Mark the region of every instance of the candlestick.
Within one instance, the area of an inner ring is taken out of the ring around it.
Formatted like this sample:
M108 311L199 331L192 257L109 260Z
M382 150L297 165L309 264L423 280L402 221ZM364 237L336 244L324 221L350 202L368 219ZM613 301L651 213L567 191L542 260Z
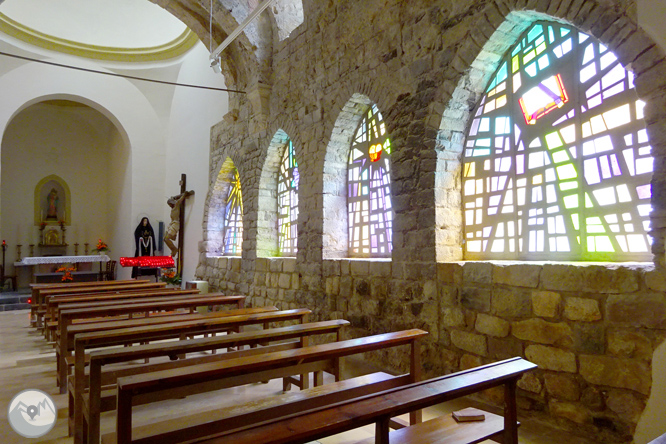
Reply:
M22 260L21 255L21 249L22 245L21 244L17 244L17 258L16 260L17 262Z
M34 244L30 244L29 246L30 250L30 257L34 257Z
M87 243L84 243L84 255L88 255L89 253L89 243L85 242Z
M78 256L78 251L79 243L77 242L75 243L74 244L74 255L77 256Z

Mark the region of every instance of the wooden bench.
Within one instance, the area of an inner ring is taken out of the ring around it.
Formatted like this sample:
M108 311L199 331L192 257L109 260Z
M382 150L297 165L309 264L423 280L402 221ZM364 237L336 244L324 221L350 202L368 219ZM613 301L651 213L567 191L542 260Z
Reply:
M57 381L60 387L60 392L64 394L66 390L66 381L68 369L65 361L74 345L69 339L67 330L73 319L81 319L105 316L127 315L135 313L144 313L164 310L187 309L193 311L198 306L214 306L232 304L242 309L244 305L245 296L226 296L218 294L209 294L186 297L176 300L163 300L133 304L124 304L101 307L91 307L60 311L59 324L60 336L56 346L57 370L58 374Z
M283 417L290 414L360 397L409 384L412 377L408 374L397 376L381 372L378 372L338 381L295 392L287 392L253 401L207 411L203 417L200 413L176 417L172 419L133 428L133 444L155 444L178 443L189 441L191 436L211 436L217 434L222 430L234 430L241 427L262 422L275 417ZM116 433L107 433L102 438L102 444L116 444Z
M323 384L322 371L328 371L334 375L336 381L340 381L341 359L346 356L404 345L411 345L411 369L410 376L412 381L420 379L420 348L417 340L428 333L422 330L413 329L404 331L383 334L291 350L281 351L211 363L195 365L190 367L141 375L117 378L117 420L116 437L118 443L127 444L132 442L132 406L139 403L148 403L168 397L176 397L272 379L304 374L315 373L315 387ZM189 439L199 438L196 427L190 429ZM414 422L420 421L417 412L413 412L412 418ZM254 444L263 442L259 440Z
M94 335L85 336L85 349L97 347L106 346L106 343L102 342L103 345L97 345L96 340L112 342L115 346L118 339L131 328L157 326L155 325L178 323L198 321L197 325L206 325L212 319L235 316L242 316L279 311L276 307L270 306L227 310L204 314L194 313L171 313L163 315L152 316L148 318L138 318L109 322L101 322L79 325L72 325L68 330L69 341L73 344L76 351L76 337L86 333L97 333L122 330L115 335L106 335L101 337ZM75 364L76 352L73 356L68 356L65 361L70 368ZM128 340L125 346L133 345L137 339L133 338ZM79 346L83 344L84 340L80 339ZM88 362L88 355L86 355L86 366ZM153 337L147 335L148 340ZM182 336L187 333L178 335Z
M88 287L68 288L44 289L39 292L39 300L36 312L36 320L38 328L42 327L42 318L46 311L46 303L50 297L58 295L69 295L69 296L89 294L103 294L101 293L114 294L135 291L139 291L153 289L165 288L165 283L161 282L157 283L143 282L135 284L123 284L116 287L110 286L95 288Z
M79 436L75 437L75 443L81 443L80 438L87 436L87 443L99 442L99 416L101 412L115 409L116 401L115 388L105 388L103 392L101 387L116 383L117 378L130 375L177 368L269 352L307 346L309 337L314 335L335 334L336 341L340 341L340 329L350 323L344 320L333 320L253 331L243 332L230 335L166 343L144 345L118 350L104 350L91 353L89 376L78 383L74 377L75 390L74 397L79 393L78 403L74 407L74 429ZM148 365L125 367L102 371L104 365L160 356L175 357L197 352L218 350L223 348L232 348L232 351L219 355L193 357L182 360ZM89 394L84 394L82 386L89 381ZM245 346L256 347L245 350L233 351L234 348ZM270 343L291 340L274 345ZM70 391L70 403L73 398Z
M97 295L87 296L79 298L66 296L62 297L51 297L47 304L47 311L44 317L44 332L47 340L53 340L58 329L58 316L59 310L72 309L88 307L99 307L113 305L156 301L161 299L166 300L170 298L199 294L198 289L182 290L160 289L152 289L139 292L109 294L105 293Z
M121 281L79 282L44 284L30 284L31 292L31 310L30 319L31 325L35 325L37 320L35 315L38 307L41 302L41 297L40 295L41 291L48 289L73 288L87 287L96 288L112 285L124 285L141 283L145 284L150 282L147 280L123 280Z
M367 396L293 414L288 414L282 417L242 427L224 435L196 441L200 444L268 444L292 442L307 442L375 423L375 438L362 443L393 444L408 444L443 443L450 444L477 443L489 438L500 439L506 444L517 444L516 382L526 372L537 366L521 358L514 358L503 361L416 383ZM489 421L456 424L450 418L442 417L390 432L388 425L392 417L428 407L497 386L505 386L504 417L488 414Z

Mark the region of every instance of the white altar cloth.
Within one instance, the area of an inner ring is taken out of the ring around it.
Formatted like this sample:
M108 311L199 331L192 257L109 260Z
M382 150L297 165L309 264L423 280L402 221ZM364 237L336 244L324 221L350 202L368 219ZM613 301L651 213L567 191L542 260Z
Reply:
M95 262L107 262L111 259L106 255L86 255L82 256L56 256L34 257L24 257L21 262L15 264L22 265L54 264L87 262L88 263Z

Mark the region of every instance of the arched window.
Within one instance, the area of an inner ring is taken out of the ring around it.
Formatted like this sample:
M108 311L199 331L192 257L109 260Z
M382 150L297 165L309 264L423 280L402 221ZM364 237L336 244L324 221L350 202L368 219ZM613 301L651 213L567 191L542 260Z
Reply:
M230 181L226 202L225 217L224 246L224 254L231 255L240 255L242 249L243 227L242 219L243 207L240 177L238 171L235 166L232 166L228 176Z
M643 118L644 103L637 99L631 72L626 70L608 48L591 37L570 27L550 22L537 22L531 26L505 56L486 90L469 128L464 153L463 178L463 208L465 220L465 258L470 259L643 260L650 260L649 215L651 208L651 179L653 160Z
M392 249L392 225L393 215L391 202L390 169L391 144L381 114L376 106L372 105L365 115L356 132L349 155L348 168L348 196L349 256L390 257Z
M278 207L278 245L280 256L295 256L297 252L297 243L298 197L299 175L298 165L295 159L293 143L289 139L284 148L284 152L281 160L277 193Z

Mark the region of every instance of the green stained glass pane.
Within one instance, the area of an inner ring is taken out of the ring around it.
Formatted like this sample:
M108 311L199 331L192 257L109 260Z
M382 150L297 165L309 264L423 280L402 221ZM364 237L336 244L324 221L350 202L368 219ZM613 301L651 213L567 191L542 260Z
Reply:
M536 57L536 53L535 50L533 50L523 56L523 63L526 64L528 63Z
M552 26L550 26L548 27L549 35L549 43L553 43L555 39L554 31Z
M515 56L520 53L520 52L522 48L522 43L521 45L520 43L516 45L511 54L513 56Z
M516 73L519 70L520 66L519 55L518 57L517 55L512 58L512 73Z
M578 182L576 181L570 181L566 182L560 182L559 186L562 191L565 191L578 188Z
M547 45L545 42L539 43L537 41L536 54L538 55L545 51L547 49Z
M585 207L587 208L591 208L594 206L592 202L588 193L585 193Z
M563 37L569 34L570 32L570 30L562 27L561 29L560 27L560 36Z
M525 67L525 71L530 77L534 77L536 76L538 71L536 62L534 62L529 65Z
M572 163L567 164L556 167L557 173L560 180L564 180L576 178L578 175L575 167Z
M561 151L554 152L552 155L553 160L555 163L559 163L563 162L568 161L570 160L569 156L566 150L559 150Z
M572 209L577 208L579 207L578 196L577 194L573 194L575 195L564 196L563 201L564 201L564 205L566 209Z
M508 75L507 70L507 64L503 63L500 68L498 72L496 81L498 84L502 82L507 79Z
M575 229L575 230L579 230L579 215L576 213L572 213L574 214L571 214L572 223ZM580 239L578 237L578 243L580 243Z
M562 140L557 132L553 132L548 134L545 136L547 146L551 150L561 147L563 144Z

